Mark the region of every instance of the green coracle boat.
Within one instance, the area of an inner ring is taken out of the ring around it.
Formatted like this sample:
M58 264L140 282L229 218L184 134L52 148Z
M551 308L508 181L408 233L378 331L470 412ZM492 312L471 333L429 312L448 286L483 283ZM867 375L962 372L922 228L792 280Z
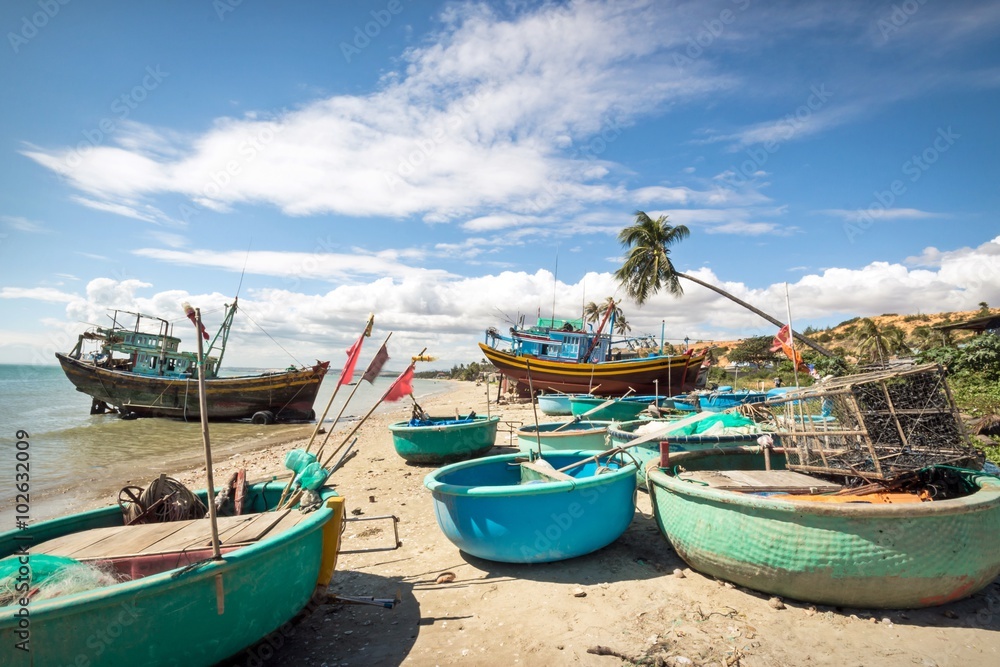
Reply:
M335 568L343 516L343 500L330 488L321 489L322 505L312 513L263 511L276 504L284 484L271 483L252 486L244 506L250 514L219 519L222 560L211 560L209 519L125 526L118 506L111 506L32 525L27 528L0 534L0 557L16 556L23 546L40 562L47 556L67 556L80 561L101 563L134 579L83 592L0 607L0 638L4 666L59 667L70 665L132 666L209 666L235 654L283 627L309 603L317 588L326 588Z
M968 471L961 474L970 492L963 497L912 504L830 504L781 495L766 496L720 489L682 479L674 470L697 471L765 470L761 447L737 447L720 450L671 453L669 471L661 470L654 461L647 470L648 485L657 524L676 551L694 570L763 592L815 603L862 608L913 608L939 605L966 597L986 587L1000 575L1000 479ZM771 457L774 469L784 468L785 458L778 449Z
M645 401L628 398L620 399L594 398L572 396L570 400L571 413L575 416L581 416L586 415L590 420L613 421L624 421L635 420L639 414L648 408L652 400Z
M499 417L470 416L465 418L438 417L394 423L388 427L393 437L393 444L396 451L405 461L416 463L445 463L458 461L483 455L494 446Z
M591 450L598 451L606 449L608 431L610 422L600 422L583 420L569 425L565 422L552 422L537 424L523 425L517 432L519 448L523 451L537 451L540 445L541 451L584 451Z

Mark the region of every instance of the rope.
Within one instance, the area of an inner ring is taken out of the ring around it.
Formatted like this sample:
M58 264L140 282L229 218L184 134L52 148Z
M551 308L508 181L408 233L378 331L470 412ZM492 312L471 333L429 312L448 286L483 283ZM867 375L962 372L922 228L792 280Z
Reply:
M241 311L245 317L250 320L253 324L293 360L300 366L306 366L286 349L275 339L260 325L250 316L245 306L244 306Z
M126 486L119 491L119 504L122 510L125 523L156 523L203 518L208 510L198 497L180 482L165 475L161 475L143 490L138 487Z

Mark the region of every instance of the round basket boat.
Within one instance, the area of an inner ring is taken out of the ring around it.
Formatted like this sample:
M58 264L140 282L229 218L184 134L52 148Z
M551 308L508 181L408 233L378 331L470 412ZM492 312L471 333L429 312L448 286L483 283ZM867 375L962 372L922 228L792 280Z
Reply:
M572 414L570 403L571 397L586 398L592 398L591 394L542 394L537 397L537 404L540 411L544 414L550 416L567 416Z
M654 459L658 460L660 454L659 443L662 439L668 441L670 452L695 451L716 448L749 445L755 445L761 433L751 434L662 436L654 440L629 448L631 454L639 462L638 481L640 488L646 489L646 465ZM648 423L657 423L657 420L636 420L613 425L608 429L609 447L624 447L640 436L634 431ZM779 439L774 435L774 442L778 445ZM678 420L664 420L664 423Z
M833 503L793 496L738 492L690 482L674 475L673 470L700 471L765 470L761 447L743 447L682 453L671 457L671 471L662 471L652 462L646 472L656 522L675 550L693 569L755 590L814 603L863 608L916 608L942 604L970 596L995 580L1000 571L1000 480L971 471L957 472L969 490L967 495L950 499L900 504ZM785 468L784 456L777 452L771 456L774 469Z
M574 416L581 416L587 413L587 418L594 420L607 420L626 421L636 419L640 413L647 409L651 401L647 402L625 399L616 399L610 403L612 399L600 398L570 397L570 409Z
M453 417L434 417L418 422L397 422L388 427L393 437L393 444L397 453L408 462L437 464L458 461L483 455L494 446L499 417L476 416L457 420Z
M609 422L597 422L584 420L568 426L566 422L552 422L539 424L536 428L534 424L521 426L517 432L519 446L522 452L537 451L540 444L541 451L584 451L591 450L598 451L606 449L606 444ZM556 430L562 427L566 427L561 430Z
M554 452L543 457L556 470L575 463L583 463L565 471L560 481L538 481L548 479L543 475L530 481L533 463L520 465L516 459L524 457L516 454L487 457L446 466L428 475L424 483L432 493L436 517L441 530L459 549L473 556L493 561L516 563L536 563L558 561L587 554L610 544L624 532L633 518L636 485L635 466L627 457L601 457L599 464L593 458L599 452Z

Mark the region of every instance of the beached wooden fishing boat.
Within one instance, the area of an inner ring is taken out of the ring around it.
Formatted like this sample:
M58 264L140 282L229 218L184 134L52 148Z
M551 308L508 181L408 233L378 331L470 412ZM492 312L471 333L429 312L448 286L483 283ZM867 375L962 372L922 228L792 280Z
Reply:
M707 377L706 352L677 355L653 355L637 358L632 350L624 352L612 347L612 335L585 330L583 320L562 320L540 319L534 327L512 327L508 336L493 328L486 330L486 342L479 345L487 359L503 374L519 385L526 394L530 385L536 391L575 393L589 393L599 386L601 395L620 396L631 390L640 394L666 394L689 391L704 386ZM621 339L614 344L634 344L634 339ZM507 349L503 350L498 347L502 342Z
M499 418L473 415L464 418L448 417L431 417L394 423L388 427L392 434L394 449L404 460L415 463L429 463L436 464L457 461L483 455L494 446Z
M91 414L103 413L110 405L124 415L199 419L195 353L178 350L180 339L172 335L173 325L164 319L126 311L114 311L111 327L97 327L80 335L77 344L69 354L55 353L67 377L79 391L93 397ZM315 418L313 404L330 362L319 362L311 367L295 368L255 375L220 377L219 372L237 304L234 300L208 350L205 362L208 418L215 420L253 419L254 423L267 424L277 420L311 420ZM90 354L83 354L84 341L98 342L98 349ZM135 317L127 325L123 315ZM218 356L210 356L214 348Z
M0 608L0 642L3 646L3 664L11 667L52 665L173 666L209 666L248 647L284 625L308 604L316 591L326 589L335 568L343 516L343 501L332 489L321 488L322 504L309 514L296 509L272 511L284 485L271 483L252 486L245 502L246 515L219 518L222 560L212 560L209 519L124 526L120 509L113 506L39 523L0 535L0 556L17 558L24 548L38 561L62 556L86 563L100 563L129 579L107 587ZM17 649L22 641L31 651Z
M670 469L660 470L653 461L647 470L648 485L657 524L678 554L695 570L760 591L814 603L867 608L912 608L938 605L970 596L1000 576L1000 480L971 471L952 473L965 494L947 499L899 504L868 504L863 495L844 503L821 502L801 496L826 485L822 480L786 470L784 453L777 449L770 457L774 470L766 471L761 447L683 452L670 455ZM741 475L726 471L759 471Z
M557 561L587 554L610 544L624 532L634 516L635 466L620 455L602 456L599 463L585 453L552 452L544 455L550 467L545 467L537 461L518 465L519 454L495 456L445 466L427 476L424 483L433 495L436 519L444 534L461 550L473 556L499 562L534 563Z
M526 424L517 429L518 445L521 451L538 451L540 446L542 452L555 451L582 451L606 449L607 436L610 423L605 421L594 421L583 420L570 424L563 422L552 422L537 424Z

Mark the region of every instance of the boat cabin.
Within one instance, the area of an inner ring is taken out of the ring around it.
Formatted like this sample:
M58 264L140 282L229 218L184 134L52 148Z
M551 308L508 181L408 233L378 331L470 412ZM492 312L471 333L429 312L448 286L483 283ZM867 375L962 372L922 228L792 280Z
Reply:
M609 360L610 336L606 334L597 335L584 329L583 319L568 320L541 318L535 326L525 329L511 331L511 340L514 352L519 355L530 355L535 357L554 361L581 362L596 362Z

